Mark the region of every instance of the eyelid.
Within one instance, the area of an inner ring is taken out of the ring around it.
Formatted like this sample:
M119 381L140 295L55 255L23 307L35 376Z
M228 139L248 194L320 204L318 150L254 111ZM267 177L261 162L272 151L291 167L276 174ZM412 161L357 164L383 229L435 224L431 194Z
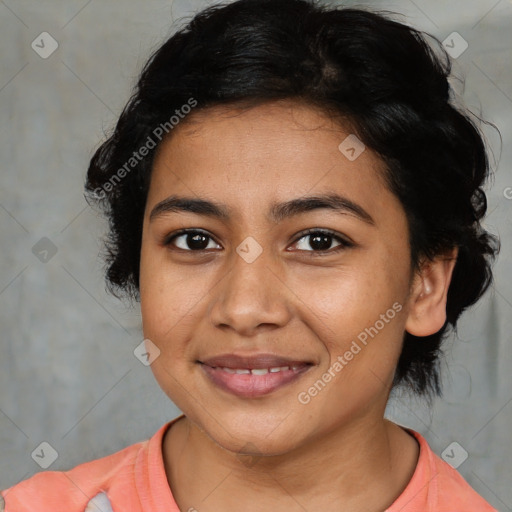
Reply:
M350 238L335 231L325 228L310 228L306 230L299 233L296 238L293 244L297 243L300 239L308 235L313 234L319 233L331 236L331 237L336 239L340 242L346 246L354 246L355 244ZM320 253L323 251L310 251Z
M299 233L292 244L293 245L297 243L300 239L312 234L319 233L330 236L340 242L340 245L332 249L328 249L324 251L299 251L302 252L308 252L312 255L332 254L339 250L354 247L356 244L348 237L331 229L323 228L310 228Z
M162 242L164 246L171 245L171 242L176 238L180 236L192 233L197 233L202 234L213 240L216 244L221 245L215 238L215 237L205 230L200 228L184 228L174 232L170 233L164 236ZM200 251L193 251L189 250L188 252L202 252Z
M338 250L355 246L355 243L346 236L326 228L310 228L297 234L297 235L292 243L293 246L300 240L305 237L312 234L324 234L330 236L341 244L333 249L331 249L324 251L317 251L313 250L309 251L298 251L301 252L307 252L313 255L321 255L329 253L334 253ZM165 236L162 243L165 246L171 245L171 242L177 237L191 233L197 233L202 234L214 241L217 245L221 245L209 232L200 228L185 228L171 233ZM185 252L196 253L200 253L208 249L204 249L195 251L176 248Z

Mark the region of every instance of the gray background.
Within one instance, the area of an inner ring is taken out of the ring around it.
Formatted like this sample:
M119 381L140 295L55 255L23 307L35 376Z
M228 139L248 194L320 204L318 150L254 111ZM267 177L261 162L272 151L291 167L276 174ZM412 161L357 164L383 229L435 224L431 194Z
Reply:
M151 51L200 8L213 3L202 1L24 0L0 0L0 167L0 224L2 255L0 262L0 490L42 470L30 455L43 440L51 444L59 454L50 470L64 470L150 437L162 424L180 413L155 383L151 371L137 360L132 351L142 340L139 311L106 294L98 255L107 224L86 205L82 192L88 160L122 110L139 71ZM397 396L387 410L391 418L422 433L439 456L454 440L462 446L453 452L457 458L467 450L468 458L457 469L480 494L501 511L512 510L511 464L512 388L512 293L511 276L512 204L511 140L512 100L512 2L507 0L411 1L345 2L344 4L377 7L403 13L403 20L443 40L455 30L468 42L468 49L454 60L455 87L471 110L499 126L504 141L501 147L495 131L485 129L497 163L497 174L488 194L490 212L485 225L502 239L502 251L495 269L495 286L461 321L458 333L447 342L444 370L445 396L430 409L420 400ZM52 55L43 60L30 45L45 30L60 44Z

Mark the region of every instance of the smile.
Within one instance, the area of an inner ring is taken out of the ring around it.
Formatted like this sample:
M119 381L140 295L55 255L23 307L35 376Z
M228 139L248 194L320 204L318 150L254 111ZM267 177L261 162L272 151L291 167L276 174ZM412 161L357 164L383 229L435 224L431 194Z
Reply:
M240 397L253 398L267 395L297 380L312 367L312 363L286 359L267 354L250 357L244 357L232 355L225 355L199 362L203 372L211 383L222 390Z
M264 375L268 373L278 373L278 372L290 370L290 366L284 366L282 367L264 368L244 369L246 368L240 369L234 369L226 367L219 368L222 370L232 374L236 373L237 374L247 374L251 373L253 375ZM301 366L293 366L291 370L298 370ZM215 369L219 369L218 367L214 367Z

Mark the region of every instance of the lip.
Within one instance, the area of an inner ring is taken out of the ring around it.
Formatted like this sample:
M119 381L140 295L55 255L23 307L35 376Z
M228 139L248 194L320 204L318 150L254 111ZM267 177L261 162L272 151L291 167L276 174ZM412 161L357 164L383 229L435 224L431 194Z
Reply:
M233 354L224 354L210 358L198 362L205 374L211 382L221 389L237 396L247 398L253 398L267 395L297 380L313 366L311 362L302 360L292 359L272 354L263 353L251 356L245 356ZM289 368L260 375L255 375L251 373L232 373L236 369L258 370L289 367Z
M223 354L200 361L202 363L211 367L225 367L235 369L240 368L255 369L259 369L275 367L294 366L301 366L305 364L311 364L309 361L293 359L275 355L270 353L262 353L249 356L234 354Z

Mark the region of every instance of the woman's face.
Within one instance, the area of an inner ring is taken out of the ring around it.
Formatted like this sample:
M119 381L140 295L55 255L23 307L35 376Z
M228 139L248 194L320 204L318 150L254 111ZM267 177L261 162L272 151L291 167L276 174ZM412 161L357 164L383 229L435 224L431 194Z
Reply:
M342 428L357 428L382 419L407 320L411 270L406 217L399 201L386 187L382 178L383 162L367 148L362 151L356 140L322 113L310 107L288 101L259 106L244 112L217 108L190 114L158 148L144 218L140 274L140 289L144 336L161 351L151 366L159 385L194 424L227 450L271 454L284 453ZM168 202L172 195L173 201L187 199L189 205ZM183 229L192 233L171 236Z

